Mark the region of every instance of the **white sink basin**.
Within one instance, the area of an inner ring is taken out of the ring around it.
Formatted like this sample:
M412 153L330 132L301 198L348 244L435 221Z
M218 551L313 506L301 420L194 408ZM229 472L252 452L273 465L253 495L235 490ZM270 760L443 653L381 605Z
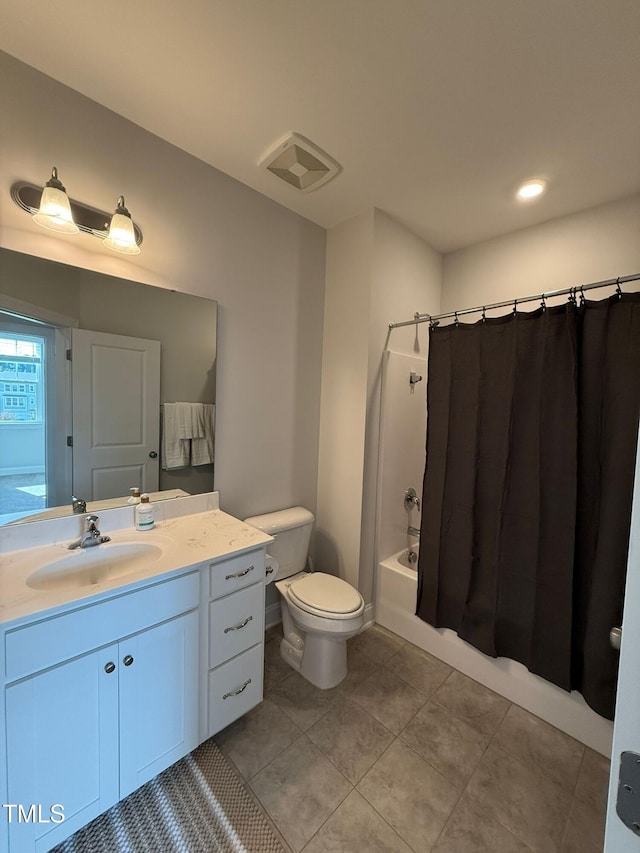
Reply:
M90 586L116 579L137 571L146 563L152 563L163 555L163 549L156 544L145 542L111 542L72 551L63 557L46 564L30 574L26 581L28 586L35 589L43 590Z

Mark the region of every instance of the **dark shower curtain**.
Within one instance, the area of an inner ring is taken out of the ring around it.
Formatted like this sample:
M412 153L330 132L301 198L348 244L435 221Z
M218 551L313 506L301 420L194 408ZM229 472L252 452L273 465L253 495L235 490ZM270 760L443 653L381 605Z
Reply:
M424 481L417 615L436 627L447 627L488 655L509 657L524 664L529 670L568 690L579 689L596 712L612 718L618 657L609 646L609 629L621 621L640 400L640 294L626 294L576 307L574 303L477 322L437 327L430 330L427 399L428 410L427 459Z

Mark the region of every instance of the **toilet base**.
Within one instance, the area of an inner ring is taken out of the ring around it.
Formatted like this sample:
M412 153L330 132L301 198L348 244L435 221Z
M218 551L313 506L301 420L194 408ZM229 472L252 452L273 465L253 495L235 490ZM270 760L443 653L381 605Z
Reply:
M304 648L300 672L308 680L317 687L321 689L330 689L341 683L347 675L347 649L346 640L341 638L336 640L329 636L307 633L304 639Z
M282 599L281 604L283 631L284 637L280 645L280 653L283 660L320 690L333 688L343 681L347 673L347 637L353 633L334 635L309 631L303 631L296 625L286 600Z
M333 640L329 637L325 637L313 634L306 634L303 643L303 648L299 649L290 639L284 638L280 644L280 653L283 660L315 686L321 689L330 689L341 683L347 675L347 652L345 640Z
M303 653L302 649L298 648L286 638L283 638L280 644L280 654L283 660L299 673L300 673Z

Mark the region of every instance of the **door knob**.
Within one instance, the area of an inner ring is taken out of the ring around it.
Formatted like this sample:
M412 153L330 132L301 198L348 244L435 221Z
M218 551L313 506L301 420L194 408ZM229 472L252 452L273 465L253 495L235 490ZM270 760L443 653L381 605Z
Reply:
M156 451L152 451L149 453L149 457L153 459L157 458L158 455Z
M134 657L130 655L126 655L123 659L123 665L127 667L131 665L134 661Z
M621 627L613 627L610 632L609 636L610 642L611 647L616 650L620 650L621 644L621 639L622 631Z
M106 664L105 663L104 669L107 674L110 674L114 672L116 668L115 664L111 661Z

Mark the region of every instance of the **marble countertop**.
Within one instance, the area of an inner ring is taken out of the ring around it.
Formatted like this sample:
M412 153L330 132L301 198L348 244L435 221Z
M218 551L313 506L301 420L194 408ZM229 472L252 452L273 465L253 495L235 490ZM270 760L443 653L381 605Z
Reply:
M143 532L127 527L108 531L112 541L91 548L73 551L68 550L69 541L4 552L0 559L0 625L71 604L88 603L92 598L207 561L217 560L272 542L271 537L218 509L166 518L158 521L152 530ZM68 557L79 562L98 549L108 549L113 545L125 545L131 543L147 543L159 547L160 553L152 549L154 556L138 562L134 569L97 583L35 590L26 582L32 573L57 560Z

